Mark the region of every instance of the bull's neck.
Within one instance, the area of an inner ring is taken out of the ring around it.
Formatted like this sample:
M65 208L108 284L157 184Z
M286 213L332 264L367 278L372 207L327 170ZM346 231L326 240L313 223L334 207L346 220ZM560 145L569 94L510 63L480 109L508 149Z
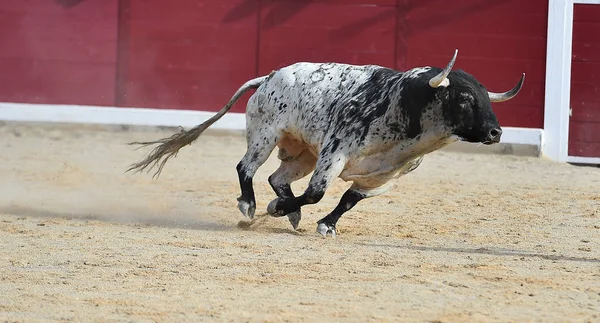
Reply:
M430 141L434 141L446 139L452 136L452 131L445 123L443 111L442 102L432 94L432 90L416 87L413 79L404 77L392 87L388 93L390 105L382 119L382 126L398 141L419 141L423 140Z

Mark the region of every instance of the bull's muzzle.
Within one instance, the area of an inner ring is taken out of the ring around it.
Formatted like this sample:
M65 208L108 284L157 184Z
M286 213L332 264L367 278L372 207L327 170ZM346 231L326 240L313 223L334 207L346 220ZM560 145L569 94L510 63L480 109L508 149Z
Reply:
M482 143L489 145L493 144L498 143L500 142L502 133L502 129L498 128L494 128L490 130L489 131L486 139L487 140Z

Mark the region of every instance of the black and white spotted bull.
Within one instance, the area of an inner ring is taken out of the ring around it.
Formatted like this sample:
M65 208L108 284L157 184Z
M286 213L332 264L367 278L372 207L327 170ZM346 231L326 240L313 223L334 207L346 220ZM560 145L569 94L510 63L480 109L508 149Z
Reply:
M389 189L393 180L416 169L425 155L458 140L489 145L500 142L502 132L490 102L502 102L515 97L523 85L524 75L512 90L502 93L491 93L471 75L461 70L452 71L458 50L445 68L421 67L402 72L374 65L359 66L335 63L296 63L245 83L234 95L224 108L207 121L191 129L157 141L131 143L144 145L159 144L144 160L131 166L130 170L142 170L158 166L155 176L159 175L168 159L176 155L179 149L197 139L202 132L224 115L246 90L257 89L247 102L246 117L247 151L237 166L241 195L238 199L238 207L242 214L250 218L254 217L256 205L252 181L256 171L268 158L277 145L281 165L268 179L277 196L268 206L267 211L272 216L287 216L295 230L299 224L302 206L319 202L334 179L354 182L331 213L318 221L317 231L324 236L336 234L336 224L342 215L363 199L381 194ZM289 184L312 173L307 189L300 196L295 196Z

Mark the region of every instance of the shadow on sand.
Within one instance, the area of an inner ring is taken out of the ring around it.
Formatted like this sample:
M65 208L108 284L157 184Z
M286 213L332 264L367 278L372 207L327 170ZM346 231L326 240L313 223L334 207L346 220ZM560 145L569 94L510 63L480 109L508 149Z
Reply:
M269 226L265 224L270 217L266 214L257 214L253 220L242 220L238 222L237 226L201 219L194 215L190 214L177 214L177 216L165 217L161 215L142 211L123 213L117 213L75 212L55 211L17 206L9 206L7 207L0 207L0 213L8 214L25 217L48 218L100 221L102 222L135 225L142 225L146 226L183 229L213 231L234 231L238 230L280 234L289 234L298 236L302 236L304 232L290 229Z
M25 207L9 206L0 208L0 213L8 214L27 217L52 218L87 220L99 221L111 223L135 224L160 227L185 229L219 231L232 231L236 229L234 226L229 226L225 224L201 219L188 214L178 214L178 216L166 218L156 214L145 213L141 212L135 214L129 213L125 214L111 213L92 213L82 212L76 213L52 211Z
M540 258L545 260L560 261L586 262L589 263L600 263L600 259L596 258L574 257L570 256L556 255L517 250L503 249L477 248L462 248L440 247L419 246L386 244L368 243L357 243L360 245L370 247L376 247L397 248L401 249L422 251L443 252L469 254L479 254L495 256L506 256L532 258Z

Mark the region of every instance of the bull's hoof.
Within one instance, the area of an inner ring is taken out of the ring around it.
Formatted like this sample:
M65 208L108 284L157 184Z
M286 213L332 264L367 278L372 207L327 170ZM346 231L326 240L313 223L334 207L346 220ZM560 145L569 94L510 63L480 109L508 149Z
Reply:
M295 230L297 230L299 224L301 219L301 211L299 210L295 212L293 212L287 215L288 217L289 222L290 222L294 229Z
M279 198L275 198L268 204L267 209L267 213L272 216L277 217L283 216L285 214L279 214L282 213L280 209L278 212L277 207L277 203L279 200Z
M283 201L279 198L276 198L270 202L267 207L267 213L274 217L281 217L287 215L289 221L295 230L297 230L299 224L301 219L301 210L299 209L295 211L290 212L286 212L286 210L282 209L277 205Z
M285 216L287 213L278 204L282 202L280 198L276 198L270 202L267 207L267 213L274 217L278 217Z
M255 214L256 207L254 203L250 203L240 198L238 198L238 208L242 214L246 217L253 219Z
M329 233L333 239L334 238L336 237L336 230L335 225L328 224L321 222L319 222L317 228L317 232L321 234L325 239Z

